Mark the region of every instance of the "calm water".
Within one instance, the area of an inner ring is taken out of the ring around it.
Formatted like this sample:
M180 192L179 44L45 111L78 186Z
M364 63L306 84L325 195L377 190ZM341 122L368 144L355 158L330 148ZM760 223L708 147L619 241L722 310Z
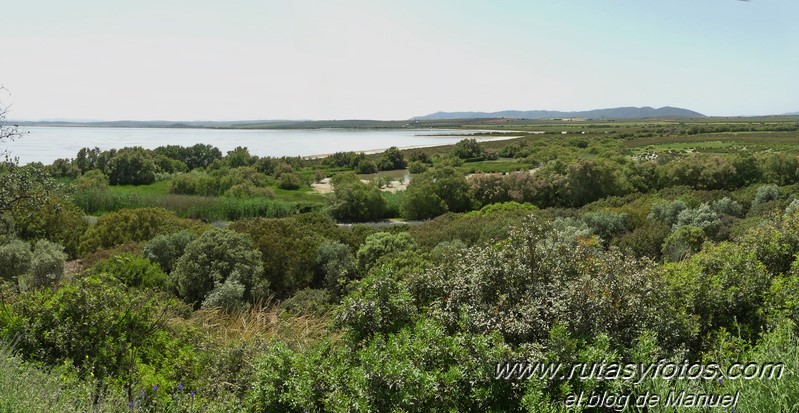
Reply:
M0 144L0 149L6 149L22 163L37 162L48 164L59 158L74 158L82 147L98 147L103 150L134 146L151 149L164 145L190 146L199 143L215 145L224 153L238 146L246 146L251 154L261 156L306 156L327 154L339 151L367 151L387 148L392 146L405 147L418 147L451 144L463 139L463 135L475 132L467 130L360 130L334 129L308 130L229 130L207 129L141 128L51 127L26 127L29 133L14 142ZM451 136L430 136L448 134Z

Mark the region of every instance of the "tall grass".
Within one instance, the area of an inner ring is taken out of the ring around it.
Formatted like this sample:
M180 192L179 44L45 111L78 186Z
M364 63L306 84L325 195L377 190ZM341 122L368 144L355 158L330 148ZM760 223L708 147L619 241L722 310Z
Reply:
M58 374L27 363L18 358L6 344L0 344L0 413L55 412L126 411L128 406L119 395L110 395L106 397L101 397L97 405L92 406L92 384L76 380L63 380Z
M291 201L259 197L241 199L235 198L169 194L147 194L100 192L78 192L73 195L73 201L88 214L99 214L128 208L161 207L173 211L180 217L210 221L223 220L236 220L244 218L261 217L283 217L302 212L309 212L322 208L321 204L301 201Z

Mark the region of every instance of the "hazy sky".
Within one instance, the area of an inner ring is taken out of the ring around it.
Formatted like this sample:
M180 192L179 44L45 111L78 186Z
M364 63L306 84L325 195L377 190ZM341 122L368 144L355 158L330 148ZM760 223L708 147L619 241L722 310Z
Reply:
M213 0L26 0L3 2L0 24L0 83L12 93L0 95L3 104L13 103L11 118L222 120L247 119L402 119L437 111L492 111L510 109L582 110L618 106L680 106L711 115L755 115L799 111L799 0L497 0L390 0Z

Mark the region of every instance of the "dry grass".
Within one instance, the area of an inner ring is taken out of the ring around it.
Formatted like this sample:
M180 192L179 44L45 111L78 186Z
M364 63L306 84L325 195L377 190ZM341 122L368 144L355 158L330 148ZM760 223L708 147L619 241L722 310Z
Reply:
M328 327L331 319L327 316L307 314L298 315L284 310L274 303L268 302L252 306L245 310L231 313L227 313L219 309L202 309L194 312L188 321L207 341L223 347L228 343L242 341L248 342L280 340L296 349L305 349L323 337L338 339L338 334L331 331Z

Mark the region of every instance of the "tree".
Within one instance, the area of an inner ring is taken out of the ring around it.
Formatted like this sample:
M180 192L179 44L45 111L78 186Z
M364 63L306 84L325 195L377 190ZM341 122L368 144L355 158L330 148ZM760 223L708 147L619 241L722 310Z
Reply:
M30 268L32 256L30 245L26 242L19 240L11 240L13 241L0 246L0 279L4 279L10 281L15 281L17 277L28 272Z
M131 148L124 148L118 151L114 157L109 161L107 168L110 183L113 185L140 185L149 184L155 181L155 174L157 170L156 164L149 153L141 147L135 147Z
M380 170L390 170L403 169L406 165L406 161L401 151L396 147L391 147L384 151L380 160L378 164Z
M463 212L471 210L475 203L469 185L463 175L450 166L436 169L416 176L408 187L405 201L402 207L403 215L409 219L429 219L447 212Z
M350 173L338 174L331 179L334 192L330 202L330 213L337 220L344 222L361 222L374 221L384 217L386 212L386 201L377 187L361 182L355 174Z
M452 154L458 158L466 160L469 159L478 159L484 157L484 151L476 140L472 138L468 139L464 139L458 142L454 146Z
M254 160L246 147L237 146L234 150L227 152L227 162L232 168L243 166L247 166L252 164Z
M6 117L9 112L9 107L5 105L0 100L0 143L3 143L14 140L22 136L25 132L21 131L18 125L8 125L6 122ZM9 160L9 155L7 151L3 149L0 153L5 159L4 159L7 163ZM6 89L0 85L0 92L8 93Z
M180 296L187 302L197 306L201 303L205 306L213 306L232 291L239 289L238 284L244 288L240 298L250 301L266 298L269 286L267 281L263 276L263 269L260 252L253 249L252 241L248 235L225 229L214 229L207 232L186 246L185 252L177 262L174 272L169 277ZM207 303L203 302L209 297L214 298Z

